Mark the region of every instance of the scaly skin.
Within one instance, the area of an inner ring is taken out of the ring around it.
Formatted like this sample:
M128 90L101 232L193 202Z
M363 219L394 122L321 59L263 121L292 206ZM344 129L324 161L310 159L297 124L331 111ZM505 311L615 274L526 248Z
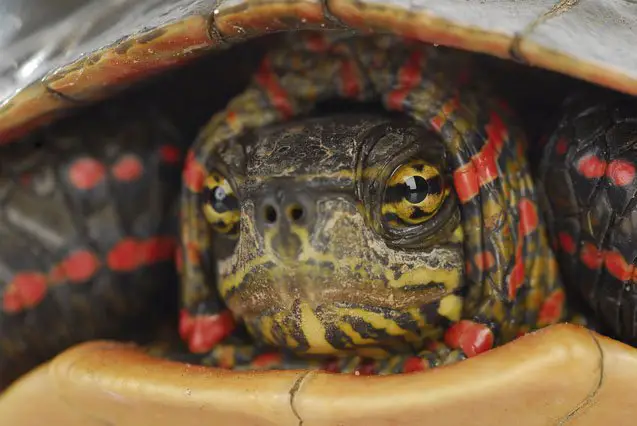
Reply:
M31 368L73 344L98 337L129 338L143 336L159 318L174 315L169 308L177 296L174 254L177 244L177 222L179 183L186 143L177 130L146 106L137 109L132 107L123 111L96 109L91 120L73 120L14 146L4 147L0 152L0 291L0 388Z
M570 291L569 296L590 310L604 332L634 346L637 345L637 292L634 284L637 277L634 264L637 257L636 195L637 191L635 137L637 133L637 109L634 102L623 96L606 94L605 96L576 96L564 102L563 115L555 131L549 139L542 159L539 182L547 197L547 214L561 271Z

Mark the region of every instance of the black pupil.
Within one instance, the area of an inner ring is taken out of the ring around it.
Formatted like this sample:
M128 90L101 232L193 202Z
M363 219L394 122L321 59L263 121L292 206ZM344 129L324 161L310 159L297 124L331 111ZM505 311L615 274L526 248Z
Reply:
M426 197L428 193L428 185L426 180L420 176L411 176L404 181L406 194L405 195L406 200L413 204L417 204L423 201Z
M215 211L222 213L229 210L229 207L226 202L227 196L225 189L219 186L217 186L212 190L211 195L209 201Z

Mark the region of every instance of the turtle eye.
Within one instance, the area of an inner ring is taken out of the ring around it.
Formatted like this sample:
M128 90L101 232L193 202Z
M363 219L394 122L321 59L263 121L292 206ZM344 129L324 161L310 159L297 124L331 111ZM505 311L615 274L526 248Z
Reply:
M442 205L449 193L442 175L438 168L422 160L412 160L395 169L389 178L385 188L381 210L383 221L389 226L403 228L422 224L435 215Z
M236 234L239 227L240 211L239 202L234 192L227 179L217 172L211 172L206 179L203 194L203 211L206 218L216 232L223 234Z

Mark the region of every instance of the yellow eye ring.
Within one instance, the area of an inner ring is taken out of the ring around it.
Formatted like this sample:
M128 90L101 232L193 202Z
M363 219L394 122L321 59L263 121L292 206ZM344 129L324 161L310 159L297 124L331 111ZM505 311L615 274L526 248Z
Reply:
M381 209L381 216L386 224L393 227L408 227L422 224L434 216L443 204L450 192L446 185L440 170L435 166L423 160L414 159L396 168L388 179L385 189Z
M207 220L215 231L221 234L236 234L238 231L240 216L240 210L239 201L227 179L217 172L211 172L204 182L203 201L203 213Z

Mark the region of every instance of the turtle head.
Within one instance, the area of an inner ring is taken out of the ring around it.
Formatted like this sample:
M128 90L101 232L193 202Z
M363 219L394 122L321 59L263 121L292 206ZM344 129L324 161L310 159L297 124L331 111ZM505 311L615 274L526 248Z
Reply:
M219 146L210 159L200 204L214 234L212 239L220 294L236 316L242 319L257 341L309 354L329 354L355 352L368 357L413 349L439 337L441 326L460 316L464 265L460 213L450 181L444 146L436 135L406 119L380 115L351 114L298 120L261 129Z

